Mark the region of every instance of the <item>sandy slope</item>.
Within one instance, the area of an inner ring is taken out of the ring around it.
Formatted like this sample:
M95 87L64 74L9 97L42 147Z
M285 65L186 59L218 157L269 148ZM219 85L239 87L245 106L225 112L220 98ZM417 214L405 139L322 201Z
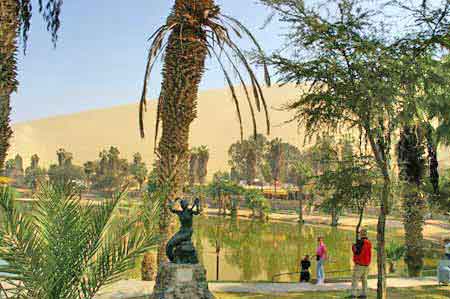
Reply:
M36 152L41 158L42 165L47 166L55 162L57 149L62 147L74 154L74 163L80 163L98 158L98 152L112 145L117 146L123 155L130 160L134 152L141 152L147 162L152 161L155 112L155 101L151 101L146 115L146 127L147 137L143 140L139 138L137 117L138 113L137 104L119 106L106 109L92 110L65 116L60 116L14 124L15 133L10 153L10 157L18 153L24 158L24 164L28 166L30 156ZM228 157L227 152L229 145L239 139L239 129L236 113L228 89L201 91L199 98L198 119L193 122L191 133L191 146L206 145L210 148L211 157L209 165L209 174L222 169L226 169ZM275 87L265 89L265 93L270 110L271 125L271 137L279 137L300 147L303 147L304 133L298 130L295 123L283 124L292 117L292 113L278 110L282 105L296 97L298 90L291 86ZM251 134L252 130L248 107L245 103L242 89L237 89L242 99L241 107L246 135ZM259 132L265 132L263 112L257 114ZM448 149L445 159L441 153L441 159L448 161Z
M24 164L28 165L30 156L36 152L41 158L43 165L47 166L56 160L56 150L62 147L69 151L74 153L74 162L78 163L97 158L99 151L112 145L117 146L123 155L131 159L133 152L141 152L147 162L153 160L153 146L155 111L155 101L150 101L149 109L145 116L147 137L142 141L138 133L138 104L133 104L114 107L106 109L87 111L70 115L54 117L21 123L14 125L15 132L10 157L18 153L24 158ZM210 173L227 167L227 152L229 145L239 139L239 129L235 109L228 90L213 90L202 92L199 97L198 119L193 122L191 133L191 142L192 146L205 144L210 148L211 156L209 167ZM290 87L265 89L268 104L271 108L270 115L272 123L272 136L276 136L301 146L304 141L297 133L296 123L278 126L291 117L290 113L273 109L279 107L289 99L294 98L297 91ZM244 121L245 134L251 134L252 130L248 106L242 100L241 109ZM258 128L260 132L265 132L264 115L262 111L258 116ZM242 90L238 89L241 95Z

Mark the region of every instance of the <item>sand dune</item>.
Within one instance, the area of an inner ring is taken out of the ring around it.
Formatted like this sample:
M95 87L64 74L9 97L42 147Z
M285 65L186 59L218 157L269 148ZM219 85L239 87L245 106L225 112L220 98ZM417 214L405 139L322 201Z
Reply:
M29 166L29 161L32 154L38 154L41 160L42 165L47 167L56 161L56 150L61 147L74 154L74 162L80 164L88 160L93 160L97 158L100 151L113 145L119 148L121 155L131 160L133 153L140 152L148 164L153 160L153 138L155 115L155 101L150 101L145 123L147 136L144 140L140 138L138 130L138 104L133 104L120 106L104 109L92 110L74 114L54 117L15 124L10 158L18 152L24 159L24 164ZM206 145L210 148L209 176L217 170L226 170L228 158L227 152L229 145L239 139L239 127L234 106L229 93L227 89L203 91L199 94L198 115L191 128L191 146ZM270 138L278 137L300 147L304 147L304 132L298 129L295 123L283 123L292 117L292 113L278 110L286 102L295 98L298 90L291 86L266 88L265 93L270 110L270 116L272 125ZM241 106L244 122L244 132L247 136L252 133L252 129L248 107L243 100ZM257 114L259 132L265 132L264 112ZM440 159L442 164L449 165L449 149L441 151ZM237 88L238 94L243 95L243 89Z

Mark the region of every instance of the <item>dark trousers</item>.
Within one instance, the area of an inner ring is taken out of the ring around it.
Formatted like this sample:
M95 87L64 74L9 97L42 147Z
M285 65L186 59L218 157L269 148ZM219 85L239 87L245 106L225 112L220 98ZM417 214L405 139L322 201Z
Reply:
M301 271L300 276L300 282L309 282L310 278L310 272L308 271Z

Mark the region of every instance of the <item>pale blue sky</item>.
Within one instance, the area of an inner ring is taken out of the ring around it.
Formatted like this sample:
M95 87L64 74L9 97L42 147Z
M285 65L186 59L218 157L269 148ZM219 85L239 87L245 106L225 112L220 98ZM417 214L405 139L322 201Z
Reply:
M55 115L136 102L140 95L144 70L146 51L148 46L147 38L164 21L174 0L69 0L64 2L61 29L57 48L53 49L49 36L40 17L35 9L30 36L27 55L19 57L19 75L20 85L18 93L13 95L12 102L13 110L12 117L13 123ZM232 15L239 19L251 29L265 49L269 52L279 47L283 42L278 22L273 23L264 30L259 30L268 15L268 10L253 0L216 0L224 13ZM211 61L202 83L202 89L222 87L226 84L216 64ZM156 69L151 85L152 90L150 94L153 99L158 93L160 80L159 69Z

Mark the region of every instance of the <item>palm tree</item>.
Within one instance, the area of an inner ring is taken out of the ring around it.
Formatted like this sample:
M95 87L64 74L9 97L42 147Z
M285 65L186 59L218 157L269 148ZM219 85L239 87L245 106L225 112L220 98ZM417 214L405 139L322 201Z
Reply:
M232 80L220 58L223 57L228 60L244 88L245 94L252 116L254 131L256 135L256 123L253 104L238 65L231 57L236 57L248 74L253 92L257 109L264 108L267 121L267 131L269 131L269 124L268 113L261 87L245 56L231 37L232 33L239 37L248 36L254 43L258 51L262 54L262 50L248 29L232 17L222 14L214 0L176 0L166 23L159 28L151 37L152 42L148 55L139 114L139 121L141 134L144 138L143 121L143 111L146 106L147 84L151 71L158 57L164 52L164 65L162 71L163 80L157 106L155 141L155 146L158 138L158 132L161 122L162 134L156 149L157 162L158 184L170 190L169 197L173 197L181 193L185 178L185 173L189 157L189 132L191 123L196 117L198 87L205 70L205 60L210 56L217 58L219 65L223 71L235 104L240 125L241 139L243 135L243 129L239 103ZM158 253L158 265L166 259L164 252L165 245L167 241L170 218L167 201L162 206L160 221L160 231L162 239ZM266 83L270 84L267 69L264 63L264 68Z
M302 159L297 161L291 165L289 170L288 181L293 184L297 187L301 197L295 199L299 200L299 222L302 223L304 222L303 217L303 199L305 195L305 187L308 182L313 178L313 171L311 165L306 159ZM297 196L297 190L296 193Z
M197 148L194 148L190 150L189 161L189 178L188 176L189 181L189 185L193 187L196 182L198 177L198 168L199 164L198 150Z
M93 298L100 288L122 278L127 270L134 268L136 260L139 256L157 244L157 239L152 219L157 215L157 204L142 213L136 213L131 217L121 217L117 210L125 192L120 192L110 200L106 200L98 205L80 203L72 184L65 184L44 186L38 196L39 200L33 206L30 212L22 213L13 197L13 190L7 187L0 188L0 207L2 211L2 222L0 228L0 259L6 262L0 269L3 282L13 286L9 292L12 298L51 299L55 298L66 299L82 299Z
M5 161L10 144L10 139L13 133L10 124L10 114L11 110L10 99L12 93L16 91L18 87L17 74L17 56L19 35L21 34L24 46L24 52L26 51L26 47L32 12L31 0L0 0L0 173L4 172ZM48 31L51 33L54 45L57 39L57 33L60 26L60 21L59 19L63 0L38 0L39 10L42 14L46 22Z
M267 155L268 155L267 159L269 163L270 167L275 190L274 191L276 195L276 184L280 179L281 173L281 169L284 163L284 158L283 143L281 139L277 138L269 142L269 147Z
M207 173L207 167L209 159L209 150L207 146L200 146L197 151L198 157L198 169L197 167L199 183L203 185L204 184L205 184Z
M425 172L424 143L423 133L419 125L405 125L400 134L400 139L397 148L398 161L400 172L400 177L405 183L403 204L404 210L405 243L406 249L405 261L408 267L409 276L419 276L423 266L424 249L423 248L423 229L425 206L425 201L421 191L423 187L423 177Z

